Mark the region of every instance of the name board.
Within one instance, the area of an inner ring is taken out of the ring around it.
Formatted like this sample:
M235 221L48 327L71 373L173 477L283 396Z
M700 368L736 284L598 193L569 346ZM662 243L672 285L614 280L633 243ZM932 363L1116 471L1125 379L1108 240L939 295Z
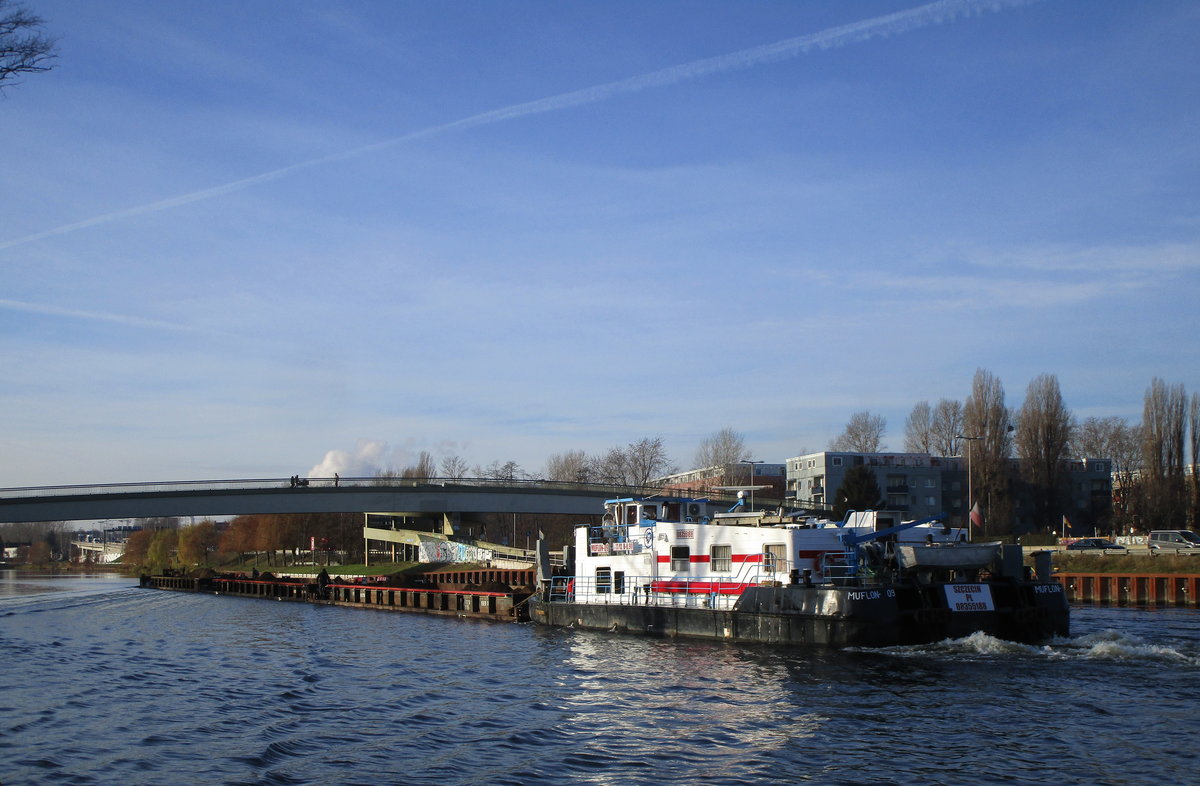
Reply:
M951 584L944 586L949 609L954 612L995 611L989 584Z
M676 529L675 534L677 540L690 539L694 538L694 529Z
M637 544L633 542L619 542L610 544L600 543L593 543L589 545L589 552L593 555L620 554L630 554L635 553Z

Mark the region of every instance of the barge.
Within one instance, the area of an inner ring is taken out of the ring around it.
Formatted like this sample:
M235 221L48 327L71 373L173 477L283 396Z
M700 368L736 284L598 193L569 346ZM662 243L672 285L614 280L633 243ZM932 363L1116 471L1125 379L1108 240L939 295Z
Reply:
M329 578L327 574L306 579L265 576L227 575L201 578L185 576L141 576L141 587L306 603L506 622L528 621L526 602L534 575L532 570L473 569L453 571L432 571L419 576L419 583L395 584L377 580L348 581Z
M928 643L982 632L1007 640L1036 643L1069 634L1069 611L1062 585L1052 578L1049 551L1035 555L1035 570L1025 566L1020 546L970 542L967 533L941 524L937 518L903 523L899 514L882 511L850 512L843 521L829 521L800 513L744 511L743 500L723 513L706 499L624 498L607 501L601 525L576 528L573 546L565 548L565 569L553 573L546 558L539 561L538 591L529 601L532 622L548 626L768 644L876 647ZM548 555L547 546L539 542L539 554Z

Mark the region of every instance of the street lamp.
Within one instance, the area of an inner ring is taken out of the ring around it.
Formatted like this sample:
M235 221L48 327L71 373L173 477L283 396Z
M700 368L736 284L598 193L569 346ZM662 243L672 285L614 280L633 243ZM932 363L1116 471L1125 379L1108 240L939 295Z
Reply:
M971 442L983 439L983 436L969 436L958 434L956 438L968 441L968 495L967 510L968 534L970 531L970 517L972 509L972 496L973 498L972 487L971 458L972 455Z

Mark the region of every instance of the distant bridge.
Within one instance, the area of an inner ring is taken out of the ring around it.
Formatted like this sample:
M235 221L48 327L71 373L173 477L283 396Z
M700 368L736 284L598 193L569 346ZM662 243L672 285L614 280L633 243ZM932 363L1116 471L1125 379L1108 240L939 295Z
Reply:
M288 479L215 480L156 483L34 487L0 489L0 523L193 516L231 516L252 514L337 513L364 512L413 515L459 513L599 514L604 500L624 496L674 495L661 489L544 481L504 481L477 479L309 478L298 486Z

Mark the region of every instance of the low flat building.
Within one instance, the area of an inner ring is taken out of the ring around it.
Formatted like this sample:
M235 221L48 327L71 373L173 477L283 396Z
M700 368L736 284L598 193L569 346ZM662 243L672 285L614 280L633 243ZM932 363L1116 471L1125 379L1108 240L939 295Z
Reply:
M728 466L723 465L694 469L654 479L652 484L677 493L702 496L721 486L742 485L767 486L760 492L767 498L779 499L784 495L786 463L742 462ZM746 473L751 467L753 472Z

